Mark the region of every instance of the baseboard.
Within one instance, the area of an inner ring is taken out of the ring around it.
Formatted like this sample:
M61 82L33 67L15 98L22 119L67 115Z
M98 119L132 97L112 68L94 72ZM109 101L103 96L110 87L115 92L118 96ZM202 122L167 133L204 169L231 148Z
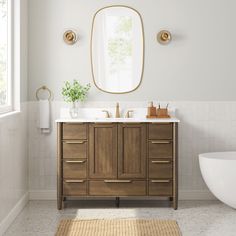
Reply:
M190 191L180 190L179 193L179 200L216 200L216 199L212 193L207 190L204 191L200 190L194 190Z
M4 233L13 222L18 215L23 209L25 207L29 200L29 196L28 191L16 204L9 213L0 223L0 235L3 235Z
M32 200L56 200L57 198L57 194L56 190L33 190L29 191L29 199Z
M191 191L186 191L180 190L179 195L179 200L214 200L216 199L210 192L206 190L206 191L195 190ZM56 200L57 195L56 190L31 190L33 191L29 191L29 199L32 200Z

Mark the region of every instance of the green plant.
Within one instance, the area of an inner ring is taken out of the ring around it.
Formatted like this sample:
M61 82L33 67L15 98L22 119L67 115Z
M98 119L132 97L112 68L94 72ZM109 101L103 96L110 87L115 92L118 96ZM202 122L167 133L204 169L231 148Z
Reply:
M68 102L84 101L86 98L89 90L91 86L92 85L88 84L84 86L80 84L77 80L74 80L73 83L71 83L68 81L66 81L63 88L62 89L62 94L64 98L65 101Z

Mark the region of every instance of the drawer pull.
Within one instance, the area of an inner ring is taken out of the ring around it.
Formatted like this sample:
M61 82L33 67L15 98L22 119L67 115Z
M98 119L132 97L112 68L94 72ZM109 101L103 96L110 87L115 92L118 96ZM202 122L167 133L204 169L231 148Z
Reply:
M83 144L87 141L65 141L66 144Z
M168 164L172 162L170 161L166 161L162 160L164 161L160 160L158 161L152 161L153 164Z
M170 141L153 141L150 143L155 144L170 144L172 142Z
M83 160L79 160L81 161L64 161L69 164L81 163L85 163L87 161Z
M86 181L84 180L65 180L66 183L84 183Z
M151 180L152 183L170 183L170 180Z
M104 180L105 183L130 183L133 181L129 180Z

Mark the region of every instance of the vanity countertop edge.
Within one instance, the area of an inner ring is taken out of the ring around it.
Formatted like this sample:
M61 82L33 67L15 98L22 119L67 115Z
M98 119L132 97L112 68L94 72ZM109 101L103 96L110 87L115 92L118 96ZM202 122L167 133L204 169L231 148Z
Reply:
M170 117L172 118L157 118L153 119L141 118L103 118L105 119L99 118L100 119L92 118L84 118L74 119L64 118L56 119L55 122L58 123L178 123L181 121L175 117Z

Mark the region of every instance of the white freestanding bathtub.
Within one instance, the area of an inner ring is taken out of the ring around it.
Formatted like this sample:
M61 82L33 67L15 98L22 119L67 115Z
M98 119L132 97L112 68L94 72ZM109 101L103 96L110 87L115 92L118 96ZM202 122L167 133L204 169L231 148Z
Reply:
M231 207L236 209L236 152L217 152L215 153L205 153L199 155L199 159L200 167L203 178L211 192L220 200Z

